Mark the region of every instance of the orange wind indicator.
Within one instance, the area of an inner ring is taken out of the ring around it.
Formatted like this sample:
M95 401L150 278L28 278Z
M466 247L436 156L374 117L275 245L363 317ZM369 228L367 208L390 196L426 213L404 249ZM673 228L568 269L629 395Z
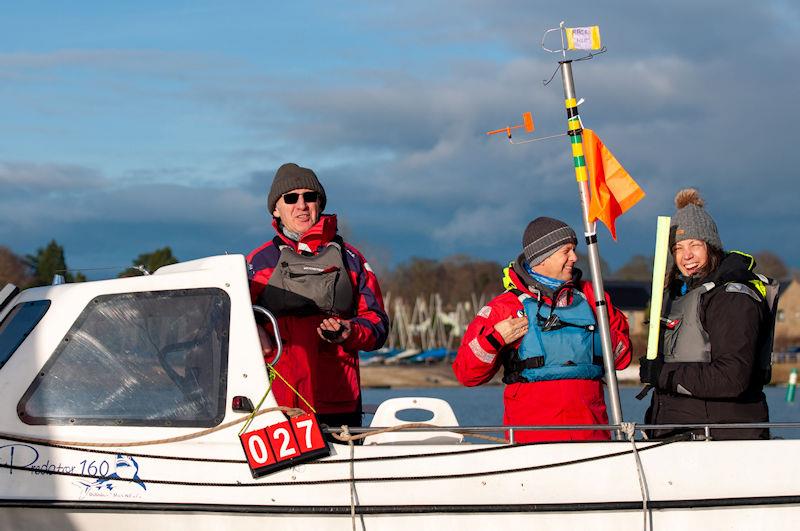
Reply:
M504 132L507 134L509 141L512 137L512 130L515 129L524 128L527 133L533 132L535 128L531 112L527 112L523 114L523 124L520 125L508 126L507 127L487 132L486 135L492 135Z

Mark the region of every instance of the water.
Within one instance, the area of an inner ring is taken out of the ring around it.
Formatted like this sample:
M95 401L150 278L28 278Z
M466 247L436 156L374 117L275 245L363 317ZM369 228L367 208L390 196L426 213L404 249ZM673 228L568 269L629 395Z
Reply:
M457 387L382 389L365 389L363 393L365 405L377 405L389 398L405 396L416 396L440 398L448 401L455 413L460 425L501 425L503 412L503 386L480 386L475 388ZM786 387L766 387L765 392L769 406L771 422L800 422L800 402L785 403ZM650 402L651 395L641 401L634 399L640 388L624 386L620 388L620 398L624 421L643 422L644 414ZM800 429L771 429L773 437L800 439ZM421 422L429 419L431 415L426 416L420 412L410 412L401 419L411 422ZM371 414L365 418L366 425L371 421Z

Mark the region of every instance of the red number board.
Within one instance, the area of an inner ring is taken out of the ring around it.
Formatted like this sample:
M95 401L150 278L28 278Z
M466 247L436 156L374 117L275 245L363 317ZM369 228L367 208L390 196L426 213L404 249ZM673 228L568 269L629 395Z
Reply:
M305 414L277 424L242 434L240 439L254 479L268 474L306 462L330 455L330 450L324 438L315 415L311 414Z

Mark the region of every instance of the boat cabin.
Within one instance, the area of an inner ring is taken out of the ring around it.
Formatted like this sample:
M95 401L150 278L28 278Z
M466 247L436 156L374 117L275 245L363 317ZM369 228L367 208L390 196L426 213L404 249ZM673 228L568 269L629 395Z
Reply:
M243 416L232 409L232 397L246 397L256 404L266 391L267 378L249 295L244 258L240 255L213 257L162 267L155 274L129 278L38 287L15 294L7 292L0 315L0 395L4 404L15 406L0 408L0 424L4 433L24 436L86 440L134 440L142 438L142 427L160 428L159 436L203 428L210 428ZM276 406L270 394L262 407ZM275 412L271 421L275 422L283 416Z

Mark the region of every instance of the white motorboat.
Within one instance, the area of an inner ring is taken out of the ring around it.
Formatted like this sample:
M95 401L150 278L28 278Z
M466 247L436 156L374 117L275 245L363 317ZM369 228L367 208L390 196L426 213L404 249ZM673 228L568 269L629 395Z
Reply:
M204 529L407 529L524 528L549 529L628 529L648 524L654 529L783 529L800 517L800 440L721 441L697 440L578 442L522 445L499 442L466 442L447 404L419 398L382 404L372 424L397 425L396 410L409 407L429 408L441 428L368 434L364 444L329 443L330 455L253 478L238 434L246 417L242 404L259 402L268 384L250 299L243 256L231 254L163 267L150 276L38 287L17 293L5 289L0 299L0 526L1 530ZM248 431L287 421L269 394Z

